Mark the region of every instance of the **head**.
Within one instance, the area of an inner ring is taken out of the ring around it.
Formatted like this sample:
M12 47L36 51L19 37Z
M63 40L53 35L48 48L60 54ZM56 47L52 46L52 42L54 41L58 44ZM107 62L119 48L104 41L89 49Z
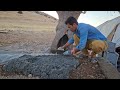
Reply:
M68 18L65 22L65 23L69 29L73 32L75 32L77 28L78 24L77 20L73 17L72 16Z

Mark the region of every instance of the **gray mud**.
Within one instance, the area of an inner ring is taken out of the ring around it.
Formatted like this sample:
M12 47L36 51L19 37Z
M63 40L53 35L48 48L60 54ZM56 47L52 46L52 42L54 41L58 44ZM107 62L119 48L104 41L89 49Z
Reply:
M4 62L3 70L9 72L14 72L23 74L28 76L30 74L33 76L37 76L42 79L68 79L69 77L69 73L72 69L76 68L79 64L79 61L75 58L71 56L55 55L40 55L36 56L28 55L24 55L18 58L12 59Z

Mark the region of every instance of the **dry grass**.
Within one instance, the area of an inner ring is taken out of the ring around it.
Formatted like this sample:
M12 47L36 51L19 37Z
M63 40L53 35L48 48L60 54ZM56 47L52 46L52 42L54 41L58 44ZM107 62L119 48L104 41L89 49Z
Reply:
M51 18L49 18L39 14L34 13L36 12L30 11L23 11L23 14L18 14L17 11L0 11L0 30L6 30L4 29L15 30L33 30L37 31L46 30L48 31L55 30L55 28L58 22L55 20Z
M0 11L0 47L3 46L13 45L13 47L15 46L12 44L19 43L20 46L20 43L24 43L28 45L28 42L30 47L33 44L37 44L36 47L41 45L51 45L47 43L47 42L51 43L53 39L55 34L55 29L58 22L58 21L55 20L51 18L49 18L43 15L38 14L32 11L23 11L23 14L16 13L18 12L16 11ZM12 48L7 49L9 50L14 49ZM49 40L48 38L49 36ZM45 42L46 41L46 44ZM21 47L22 49L22 46Z

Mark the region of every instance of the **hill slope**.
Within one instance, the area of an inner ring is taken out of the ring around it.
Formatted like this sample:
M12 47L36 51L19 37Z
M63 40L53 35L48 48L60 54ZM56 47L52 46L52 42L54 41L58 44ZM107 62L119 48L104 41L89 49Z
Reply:
M34 11L23 11L23 14L16 13L19 11L0 11L0 30L7 30L5 29L14 30L35 30L39 31L44 30L54 30L58 22L58 20L51 16L42 12L37 13Z

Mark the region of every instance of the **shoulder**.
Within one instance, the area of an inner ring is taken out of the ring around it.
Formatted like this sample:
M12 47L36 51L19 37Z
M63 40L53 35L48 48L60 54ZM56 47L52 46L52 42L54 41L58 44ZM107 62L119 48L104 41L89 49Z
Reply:
M90 25L83 23L78 23L78 27L86 27Z
M83 29L81 30L86 29L88 28L88 25L84 23L78 23L78 28L76 29L80 30Z
M86 24L84 23L78 23L78 27L79 25L82 26Z

